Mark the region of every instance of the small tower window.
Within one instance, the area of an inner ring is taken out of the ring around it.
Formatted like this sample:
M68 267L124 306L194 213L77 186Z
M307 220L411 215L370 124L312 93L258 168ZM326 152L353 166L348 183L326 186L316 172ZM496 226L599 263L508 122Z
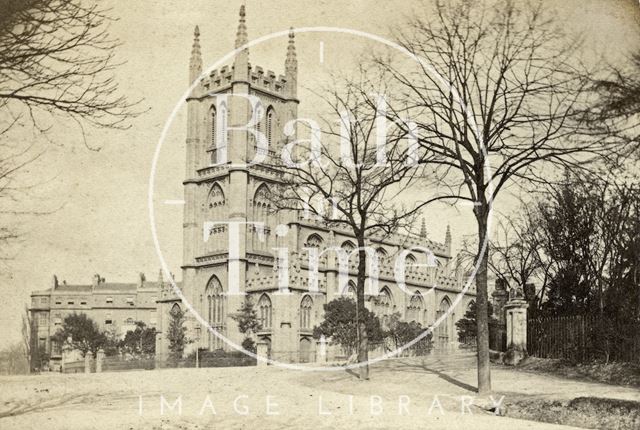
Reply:
M262 128L262 123L264 115L264 109L262 105L263 104L258 103L256 107L254 115L255 115L256 123L255 127L258 132L261 132Z
M273 132L274 134L273 128L275 117L274 110L271 106L267 111L266 122L266 129L267 139L270 147L273 142Z
M211 134L210 141L212 147L214 147L216 143L216 120L217 122L216 112L215 108L212 107L210 114L210 130ZM214 161L216 160L212 160L212 162Z

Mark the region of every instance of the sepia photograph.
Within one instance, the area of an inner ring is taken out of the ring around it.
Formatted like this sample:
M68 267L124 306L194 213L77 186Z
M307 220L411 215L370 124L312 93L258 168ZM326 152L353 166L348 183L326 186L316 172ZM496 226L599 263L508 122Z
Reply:
M333 0L307 1L280 0L0 0L0 429L486 429L640 429L640 2L636 0Z

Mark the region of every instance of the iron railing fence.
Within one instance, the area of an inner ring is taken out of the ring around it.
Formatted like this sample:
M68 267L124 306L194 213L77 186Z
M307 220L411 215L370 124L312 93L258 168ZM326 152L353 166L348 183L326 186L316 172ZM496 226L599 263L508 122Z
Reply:
M595 360L640 363L640 321L633 319L623 319L602 317L598 315L575 315L573 316L562 316L544 317L528 320L527 329L527 349L529 354L536 357L545 358L565 359L574 362L587 362Z

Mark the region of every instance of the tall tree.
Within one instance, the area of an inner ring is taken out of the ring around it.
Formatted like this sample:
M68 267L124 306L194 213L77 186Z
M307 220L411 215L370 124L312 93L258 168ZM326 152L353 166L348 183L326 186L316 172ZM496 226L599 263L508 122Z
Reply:
M180 360L183 356L184 350L188 342L189 342L186 333L187 329L185 325L186 320L185 313L178 307L174 307L170 312L169 326L166 335L169 342L170 359L175 360Z
M419 142L429 159L424 161L430 169L440 173L448 187L438 193L455 201L468 201L472 207L477 226L476 278L478 313L478 391L483 394L491 390L487 301L488 230L492 205L508 184L528 184L547 181L550 170L560 167L589 168L588 161L613 153L621 148L601 137L602 130L587 130L584 111L594 97L588 91L592 86L591 76L574 57L580 46L553 21L553 14L543 2L530 3L454 0L440 0L432 8L425 4L426 13L416 13L397 34L398 43L421 61L411 61L376 57L375 61L394 89L389 118L395 121L409 116L417 125ZM375 105L375 98L369 98L370 105Z
M251 296L246 296L238 312L231 317L238 323L239 332L243 334L249 334L254 333L262 327L259 319L258 319L256 310L255 310Z
M476 343L477 335L477 305L474 300L466 311L462 318L455 323L457 330L458 341L462 344L472 344ZM493 307L489 301L487 312L490 317L489 324L498 326L499 321L493 317Z
M562 184L550 187L549 192L543 195L537 206L537 215L535 219L536 232L542 250L552 262L547 299L543 305L548 312L571 314L590 312L628 317L637 313L635 306L640 303L635 284L628 284L627 280L634 277L639 261L637 257L637 212L640 198L637 182L625 183L618 177L608 178L583 176L568 176Z
M333 227L342 227L354 236L357 248L356 314L358 321L358 348L359 375L361 379L368 379L368 340L365 304L365 282L367 278L368 262L377 265L377 255L366 250L372 240L380 240L391 234L400 234L411 225L419 211L428 201L418 201L405 205L399 197L414 181L417 171L414 160L419 156L411 138L411 132L392 126L380 126L380 120L386 120L384 100L377 99L375 106L368 106L367 99L358 92L365 86L367 91L381 93L382 81L371 79L362 71L357 77L334 82L334 86L323 90L319 107L321 112L328 112L323 118L323 128L313 122L308 124L310 138L286 143L283 153L284 164L276 166L285 172L283 182L274 196L275 204L281 208L291 209L313 221L319 221Z
M241 345L243 349L255 353L256 351L256 345L251 335L256 333L261 327L261 323L257 316L256 310L255 310L251 296L247 295L244 300L238 312L231 317L238 323L238 329L245 337Z

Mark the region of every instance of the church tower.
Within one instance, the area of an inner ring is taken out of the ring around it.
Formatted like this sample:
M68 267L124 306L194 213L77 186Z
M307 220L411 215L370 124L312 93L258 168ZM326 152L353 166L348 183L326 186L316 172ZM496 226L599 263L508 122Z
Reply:
M278 286L268 282L273 276L274 257L271 248L276 247L275 226L287 222L286 216L273 210L269 195L273 186L278 183L281 173L263 165L250 163L261 149L257 146L256 134L262 133L268 143L267 157L279 157L284 139L283 128L285 123L297 116L297 62L293 29L288 36L285 60L285 76L250 64L245 6L241 5L235 43L236 53L231 67L225 66L202 77L202 60L199 28L195 28L189 70L189 84L197 82L187 102L186 177L184 181L183 268L183 292L194 307L215 329L239 345L243 340L231 315L237 312L244 299L243 295L229 294L230 284L235 278L241 294L251 293L259 299L260 289L275 290ZM199 347L213 349L229 347L203 327ZM264 285L247 292L248 273L254 279L265 279ZM269 314L268 318L262 316L264 330L276 329L268 326L277 318ZM270 308L285 312L286 303L276 306L269 303ZM246 127L256 115L261 119L251 128ZM237 230L230 228L229 222L237 222ZM230 234L233 240L237 247L229 246ZM258 102L253 110L250 98ZM255 222L264 223L265 229L260 228ZM295 317L282 315L284 319Z

